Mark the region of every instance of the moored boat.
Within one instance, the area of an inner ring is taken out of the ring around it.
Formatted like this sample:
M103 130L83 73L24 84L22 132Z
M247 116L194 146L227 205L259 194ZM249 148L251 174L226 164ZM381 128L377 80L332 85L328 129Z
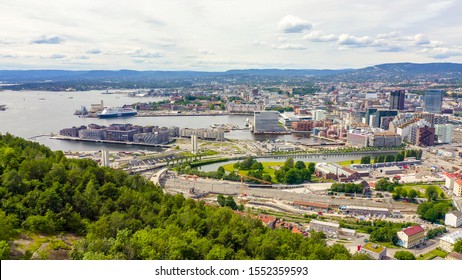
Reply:
M137 115L137 111L131 108L127 108L119 107L112 108L106 107L101 113L97 115L100 118L107 118L126 117L133 116Z

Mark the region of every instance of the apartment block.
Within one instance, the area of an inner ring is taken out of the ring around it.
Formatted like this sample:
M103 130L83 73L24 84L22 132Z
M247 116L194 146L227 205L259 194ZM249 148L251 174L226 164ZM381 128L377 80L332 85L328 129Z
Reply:
M399 241L398 242L399 245L405 248L412 248L420 244L424 241L425 237L425 232L423 228L421 226L417 225L418 226L413 226L405 229L397 233Z

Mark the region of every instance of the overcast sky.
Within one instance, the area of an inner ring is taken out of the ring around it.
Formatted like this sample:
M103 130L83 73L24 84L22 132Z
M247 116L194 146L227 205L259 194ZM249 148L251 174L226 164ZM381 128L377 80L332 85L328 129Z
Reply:
M363 67L382 63L403 62L462 62L462 0L314 0L135 0L0 0L0 69L124 69L147 70L203 70L208 71L255 68L335 69Z

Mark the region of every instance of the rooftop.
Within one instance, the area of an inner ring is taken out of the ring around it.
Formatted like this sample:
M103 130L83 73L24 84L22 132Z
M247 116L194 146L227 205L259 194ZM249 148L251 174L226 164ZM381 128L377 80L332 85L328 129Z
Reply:
M384 131L386 132L377 132L372 135L377 136L398 136L400 135L390 131Z
M454 244L457 240L462 239L462 230L457 230L459 231L455 231L442 237L441 236L441 240L445 241L449 243Z
M367 243L361 247L363 248L370 251L377 253L381 253L384 249L385 251L385 247L372 243Z
M316 224L326 226L334 227L338 228L340 227L339 224L330 222L326 222L317 220L312 220L310 221L310 225L312 224Z
M380 168L384 171L395 171L400 170L402 169L397 166L384 166L386 167L382 167Z
M453 211L451 212L446 214L446 215L451 214L452 214L458 218L461 218L462 216L462 212L458 211Z
M303 233L298 227L294 226L292 229L292 233L301 234Z
M444 175L449 178L461 178L462 176L462 174L455 173L443 172Z
M272 222L276 221L277 218L273 216L263 215L259 215L258 217L263 223L268 224Z
M349 176L354 173L356 172L352 170L344 167L335 163L317 163L316 166L316 168L322 172L327 174L331 173L340 175Z
M390 211L386 208L384 208L368 207L352 205L348 205L344 208L347 210L360 210L377 211Z
M452 252L446 257L452 259L462 260L462 254L458 253L454 251L455 252Z
M415 225L417 226L413 226L409 228L404 229L403 232L408 236L413 236L419 233L424 232L424 229L419 225Z

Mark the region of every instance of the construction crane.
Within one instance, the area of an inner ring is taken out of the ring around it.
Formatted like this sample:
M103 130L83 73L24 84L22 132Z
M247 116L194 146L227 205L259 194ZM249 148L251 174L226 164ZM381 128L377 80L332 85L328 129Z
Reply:
M238 174L240 176L241 180L241 187L240 194L242 198L244 195L244 178L252 179L253 180L266 184L271 185L272 183L268 181L251 176L248 175Z

